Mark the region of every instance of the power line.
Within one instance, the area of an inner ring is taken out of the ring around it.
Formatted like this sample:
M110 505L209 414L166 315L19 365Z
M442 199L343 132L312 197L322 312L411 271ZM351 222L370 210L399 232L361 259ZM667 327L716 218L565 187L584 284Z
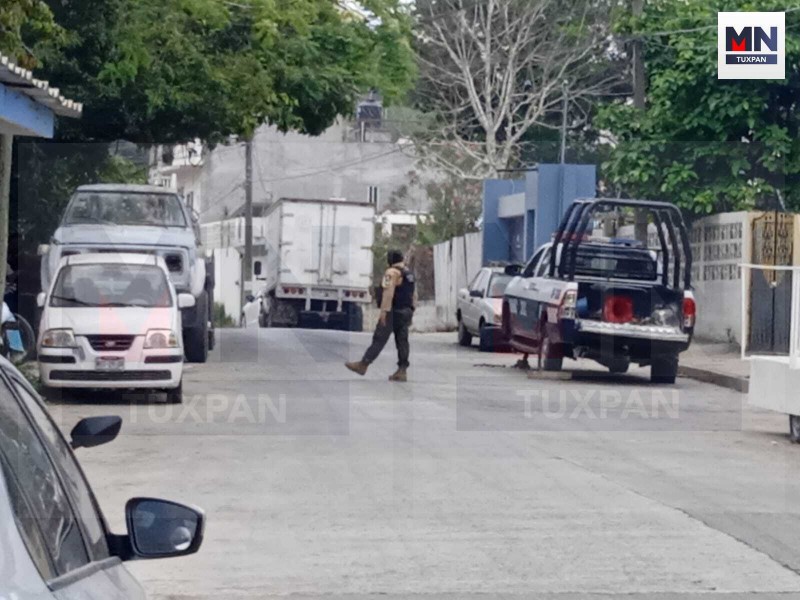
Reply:
M392 151L374 155L361 159L347 163L343 163L318 170L304 173L271 179L261 180L265 183L271 183L290 180L303 178L338 170L352 166L356 166L394 154L401 152L401 148L394 148Z

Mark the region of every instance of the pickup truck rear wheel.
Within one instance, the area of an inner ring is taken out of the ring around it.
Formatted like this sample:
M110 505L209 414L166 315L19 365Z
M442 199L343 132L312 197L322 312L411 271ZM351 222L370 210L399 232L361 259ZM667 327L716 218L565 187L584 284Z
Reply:
M678 356L663 356L653 358L651 365L651 374L650 378L652 383L667 384L674 384L677 376L678 366Z
M540 346L540 362L542 370L547 371L561 371L563 366L563 355L560 349L557 345L551 343L550 338L543 334Z
M469 332L464 325L463 320L459 320L458 325L458 341L459 345L466 347L471 346L472 340L472 336Z
M184 328L183 333L185 350L185 354L187 361L195 363L205 363L208 357L209 349L208 310L208 297L205 290L197 299L196 305L194 309L195 318L189 327Z

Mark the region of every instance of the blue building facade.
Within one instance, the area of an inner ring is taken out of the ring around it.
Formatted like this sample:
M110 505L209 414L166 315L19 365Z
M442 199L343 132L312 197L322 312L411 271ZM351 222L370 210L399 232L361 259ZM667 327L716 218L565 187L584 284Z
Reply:
M526 173L524 178L514 179L493 179L484 181L483 208L483 264L497 261L510 262L525 262L539 245L548 242L569 205L577 198L593 198L596 194L596 165L558 164L541 164Z

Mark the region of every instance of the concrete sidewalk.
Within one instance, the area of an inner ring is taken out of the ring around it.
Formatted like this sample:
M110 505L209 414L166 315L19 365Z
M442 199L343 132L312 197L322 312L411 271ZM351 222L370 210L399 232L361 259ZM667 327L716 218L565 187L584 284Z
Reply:
M705 343L694 341L688 350L680 355L679 375L728 388L741 392L747 392L750 369L749 362L741 359L740 351L738 347L731 344L717 343Z

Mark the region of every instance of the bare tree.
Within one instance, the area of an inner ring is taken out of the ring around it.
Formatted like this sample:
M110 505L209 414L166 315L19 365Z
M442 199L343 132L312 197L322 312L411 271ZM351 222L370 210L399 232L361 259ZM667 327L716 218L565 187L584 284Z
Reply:
M560 127L565 104L570 109L570 127L578 127L590 103L608 92L617 81L617 76L607 68L611 45L608 27L609 13L601 0L416 0L416 29L421 80L418 92L421 103L436 115L436 128L418 143L418 150L425 158L462 177L483 178L513 166L521 141L536 127Z

